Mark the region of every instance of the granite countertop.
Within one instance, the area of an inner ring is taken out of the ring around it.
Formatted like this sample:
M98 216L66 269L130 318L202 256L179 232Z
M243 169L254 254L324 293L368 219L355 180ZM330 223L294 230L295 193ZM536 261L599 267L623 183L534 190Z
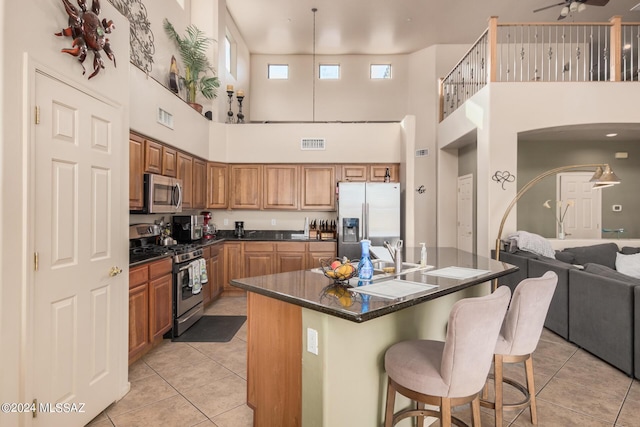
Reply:
M313 310L359 323L401 310L493 279L517 271L518 267L502 262L479 256L453 248L428 248L428 264L434 267L431 271L451 266L482 270L486 271L474 277L463 279L439 277L416 271L403 276L408 283L418 283L436 285L433 289L425 287L425 291L395 299L390 299L353 292L338 287L318 269L307 270L232 280L231 284L236 287ZM406 262L414 262L420 258L420 248L405 248L403 256ZM373 284L394 279L391 275L374 276ZM350 279L347 286L358 287L358 277Z

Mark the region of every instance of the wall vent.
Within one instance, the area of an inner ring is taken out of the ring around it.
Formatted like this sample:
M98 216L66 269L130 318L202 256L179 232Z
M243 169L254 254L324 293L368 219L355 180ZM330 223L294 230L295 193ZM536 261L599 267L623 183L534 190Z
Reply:
M415 157L427 157L429 154L429 149L427 148L423 148L425 149L420 149L416 150L415 155Z
M326 150L325 138L301 138L301 150Z
M161 109L163 108L158 108L157 122L171 129L173 129L173 115L165 110Z

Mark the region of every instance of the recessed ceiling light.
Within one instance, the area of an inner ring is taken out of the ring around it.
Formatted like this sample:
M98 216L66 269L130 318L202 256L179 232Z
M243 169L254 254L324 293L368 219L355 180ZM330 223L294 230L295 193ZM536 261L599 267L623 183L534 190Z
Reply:
M614 137L618 135L617 133L610 133L605 135L607 136L605 137Z

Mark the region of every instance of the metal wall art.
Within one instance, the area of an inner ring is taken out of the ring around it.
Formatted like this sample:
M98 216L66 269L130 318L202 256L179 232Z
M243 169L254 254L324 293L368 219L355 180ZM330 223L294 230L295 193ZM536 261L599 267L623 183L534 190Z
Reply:
M130 24L130 62L147 73L151 72L153 63L153 56L155 52L154 38L148 18L146 8L141 0L108 0L117 10L129 20Z
M506 171L496 171L492 177L493 178L491 179L497 183L501 184L503 190L505 190L505 182L509 182L510 183L515 181L515 176L510 174L510 172Z
M101 68L104 69L104 63L100 54L101 49L105 52L109 59L116 65L115 57L111 49L109 42L105 35L111 32L114 28L113 21L99 18L100 10L100 4L99 0L93 0L91 10L87 10L86 4L86 0L77 0L80 10L73 5L69 0L62 0L66 11L69 17L69 26L60 32L54 34L58 36L65 36L73 38L72 47L60 50L62 52L67 53L78 58L83 69L83 76L86 71L83 63L90 49L93 53L94 57L93 64L93 71L88 78L90 79L97 75Z

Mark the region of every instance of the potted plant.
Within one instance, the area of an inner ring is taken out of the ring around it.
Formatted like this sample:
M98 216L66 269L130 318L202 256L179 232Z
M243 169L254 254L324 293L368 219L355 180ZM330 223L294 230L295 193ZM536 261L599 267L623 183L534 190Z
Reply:
M165 17L164 24L164 28L168 36L176 43L185 68L185 76L179 76L187 91L187 101L190 105L201 113L202 111L202 106L196 102L197 90L207 99L214 99L217 95L217 89L220 83L214 69L211 65L207 56L207 50L212 39L206 37L205 33L193 25L188 26L186 30L186 35L182 38L176 31L172 24ZM212 72L213 76L208 75L208 72Z

